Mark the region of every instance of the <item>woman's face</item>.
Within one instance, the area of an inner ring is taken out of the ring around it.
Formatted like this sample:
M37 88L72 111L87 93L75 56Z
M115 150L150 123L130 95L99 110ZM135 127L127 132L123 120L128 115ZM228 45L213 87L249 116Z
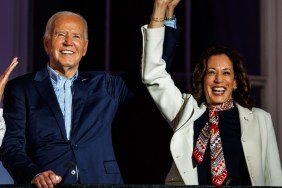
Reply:
M233 64L227 55L223 54L217 54L219 55L214 55L209 58L207 64L207 69L206 73L204 77L204 91L207 104L208 103L212 105L214 105L222 103L232 98L232 92L234 88L236 88L237 85L235 77L233 68Z

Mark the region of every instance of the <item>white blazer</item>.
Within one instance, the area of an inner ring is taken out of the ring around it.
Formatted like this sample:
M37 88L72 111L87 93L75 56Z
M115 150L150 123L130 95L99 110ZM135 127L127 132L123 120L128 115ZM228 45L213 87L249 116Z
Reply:
M186 185L198 185L197 167L193 168L192 160L194 125L194 121L200 117L205 112L206 107L203 103L200 107L192 95L181 92L175 85L170 75L166 72L165 68L166 64L162 57L164 34L164 28L158 28L148 29L146 25L142 27L143 43L142 66L141 65L142 78L157 106L162 114L174 131L174 134L171 140L170 150L176 166L182 179ZM251 181L253 186L282 186L282 172L277 143L273 126L270 114L259 108L248 109L236 104L238 108L241 128L241 140L248 169Z
M5 122L3 116L3 110L4 109L0 108L0 147L2 145L2 141L6 130Z

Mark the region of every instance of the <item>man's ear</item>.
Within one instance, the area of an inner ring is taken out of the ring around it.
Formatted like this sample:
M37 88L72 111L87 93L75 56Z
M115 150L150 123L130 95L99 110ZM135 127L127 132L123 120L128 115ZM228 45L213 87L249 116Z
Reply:
M87 40L84 47L84 51L83 56L85 56L88 48L88 42L90 41Z
M48 39L45 37L43 37L43 43L46 54L49 55L49 50L48 43Z

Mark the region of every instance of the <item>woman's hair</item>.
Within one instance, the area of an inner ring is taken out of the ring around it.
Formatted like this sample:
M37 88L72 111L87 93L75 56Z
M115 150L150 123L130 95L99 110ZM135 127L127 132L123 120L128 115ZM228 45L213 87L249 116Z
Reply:
M227 55L233 64L234 73L237 84L237 89L233 91L232 95L234 102L236 102L242 106L251 109L255 105L253 100L249 97L250 91L250 83L245 69L243 59L241 55L236 52L226 47L211 47L206 50L200 57L200 58L194 69L192 76L191 93L198 103L199 104L206 101L204 90L204 78L206 74L208 61L211 56L223 54Z
M88 40L88 26L87 22L84 17L77 13L76 13L69 11L62 11L58 12L52 15L49 19L46 25L44 36L44 37L49 38L51 36L52 28L53 25L55 20L59 17L62 16L76 16L80 18L83 22L85 27L85 31L84 35L86 40Z

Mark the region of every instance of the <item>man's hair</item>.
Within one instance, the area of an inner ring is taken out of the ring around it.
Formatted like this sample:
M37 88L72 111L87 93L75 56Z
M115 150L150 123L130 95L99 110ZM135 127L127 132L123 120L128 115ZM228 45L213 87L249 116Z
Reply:
M49 19L46 25L44 36L44 37L49 38L51 36L51 32L53 24L56 19L61 16L76 16L80 18L82 18L80 19L84 22L85 30L85 37L88 41L88 25L86 19L81 15L80 14L69 11L62 11L58 12L52 15Z

